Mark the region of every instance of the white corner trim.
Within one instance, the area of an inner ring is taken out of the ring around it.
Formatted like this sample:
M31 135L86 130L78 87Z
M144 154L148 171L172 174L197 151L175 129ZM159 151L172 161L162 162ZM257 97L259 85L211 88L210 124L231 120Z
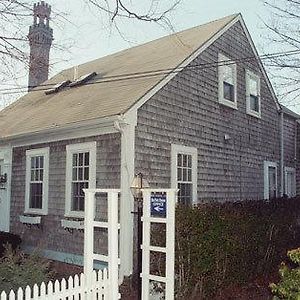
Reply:
M95 140L93 142L70 144L66 146L66 170L65 193L65 200L66 198L65 207L65 217L73 217L78 218L76 217L83 218L84 216L84 211L72 211L71 206L71 194L72 172L72 158L74 153L83 152L89 152L89 188L92 189L96 188L96 156L97 148L96 150L97 144Z
M198 201L197 194L198 172L198 152L197 148L193 147L190 147L182 145L175 144L171 144L171 188L175 189L179 188L177 186L177 155L178 153L187 154L192 156L192 178L193 192L192 190L193 196L193 204L197 203Z
M269 167L274 167L276 170L276 196L278 196L278 173L277 175L278 169L278 163L276 162L268 161L264 161L264 199L269 199Z
M234 101L231 101L224 98L224 89L223 82L224 66L221 64L227 61L233 60L220 53L218 55L218 97L219 103L234 109L237 109L237 69L236 64L230 64L229 67L233 69L233 73L234 73L232 80L233 80L234 92Z
M25 211L23 211L27 214L48 215L48 203L49 181L49 159L50 151L48 146L44 148L32 149L26 151L26 167L25 190ZM42 205L42 209L32 208L29 207L30 195L30 189L31 167L31 157L42 156L44 157L43 174L43 188Z
M41 216L30 216L20 215L19 218L20 222L24 224L26 224L37 225L41 223Z
M247 114L257 118L261 118L261 91L260 93L261 85L260 87L261 83L260 76L247 69L245 71L246 95L246 112ZM258 90L257 91L258 103L259 107L259 111L258 112L251 109L250 104L250 81L251 79L255 80L257 83Z
M61 222L61 226L66 229L72 229L83 230L84 228L84 220L74 220L62 219Z

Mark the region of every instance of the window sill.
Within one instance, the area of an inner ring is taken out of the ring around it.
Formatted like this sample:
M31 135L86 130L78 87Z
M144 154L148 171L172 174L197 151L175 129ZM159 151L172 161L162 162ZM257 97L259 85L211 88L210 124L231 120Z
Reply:
M20 215L19 218L20 222L24 224L37 225L41 224L41 216L34 216Z
M260 112L256 112L251 110L247 110L247 114L251 116L256 118L261 119L261 113Z
M72 229L83 230L84 228L84 220L65 219L62 219L61 222L61 226L66 229Z
M237 110L238 110L237 106L237 102L233 102L225 99L219 99L219 103L224 106Z

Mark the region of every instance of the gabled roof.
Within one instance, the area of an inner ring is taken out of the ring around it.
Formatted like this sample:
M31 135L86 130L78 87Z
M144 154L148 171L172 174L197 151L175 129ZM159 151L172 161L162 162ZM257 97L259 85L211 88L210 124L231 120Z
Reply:
M57 93L45 94L45 90L60 82L74 79L74 68L66 69L47 81L41 86L36 88L5 109L0 112L0 139L40 132L44 132L80 122L122 114L126 112L148 93L166 78L172 70L183 64L222 31L239 19L240 15L235 14L206 24L161 38L142 45L127 49L81 65L76 68L77 77L93 72L98 73L88 83L77 87L65 88ZM154 76L142 75L158 70L170 70L166 72L159 72ZM126 77L126 74L140 74L135 77Z

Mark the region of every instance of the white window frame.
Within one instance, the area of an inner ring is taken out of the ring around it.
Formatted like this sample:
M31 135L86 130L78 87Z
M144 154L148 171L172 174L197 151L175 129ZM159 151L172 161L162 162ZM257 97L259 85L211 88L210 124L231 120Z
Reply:
M182 154L191 155L192 157L192 202L191 204L197 203L198 199L197 198L197 179L198 173L197 175L198 161L198 153L197 148L174 144L172 144L171 147L171 188L177 189L178 188L177 167L177 156L178 154Z
M276 171L276 179L275 177L276 185L276 198L278 195L278 173L277 175L278 169L277 164L276 162L268 161L264 161L264 199L269 200L269 167L274 167Z
M252 116L257 118L261 118L261 103L260 88L261 90L260 83L260 77L249 70L246 70L245 74L246 90L246 113ZM252 110L250 104L250 80L253 80L257 82L257 88L258 86L257 95L258 99L259 111Z
M293 188L294 186L292 193L292 197L295 196L296 196L296 169L292 167L286 167L285 165L284 169L285 179L285 187L284 191L286 195L287 187L287 176L289 172L293 172L294 176L293 177Z
M89 189L93 189L96 188L96 142L86 142L88 143L71 144L66 146L66 180L65 189L66 187L65 194L66 199L65 212L65 217L84 218L84 211L72 211L71 209L72 205L71 201L72 195L71 196L72 191L71 187L72 183L72 164L73 154L81 152L89 152Z
M26 152L26 169L25 192L25 209L24 213L29 214L47 215L48 213L48 203L49 181L49 147L45 147L47 148L43 148L28 150ZM31 168L31 157L42 156L44 157L43 174L43 187L42 208L40 209L34 208L30 208L30 190Z
M218 93L219 103L234 109L237 109L237 69L236 64L231 61L233 60L220 53L218 55ZM222 64L226 63L226 61L230 61L230 64L226 65L227 66L231 67L233 70L234 76L233 80L234 90L234 101L231 101L224 98L223 76L224 74L224 67Z

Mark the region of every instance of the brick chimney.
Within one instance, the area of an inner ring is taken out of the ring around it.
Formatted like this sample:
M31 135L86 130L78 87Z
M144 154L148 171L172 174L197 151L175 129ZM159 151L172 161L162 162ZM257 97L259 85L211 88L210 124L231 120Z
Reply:
M53 31L51 27L50 29L49 23L51 11L51 6L43 1L34 4L33 10L33 25L30 26L28 36L30 47L29 75L28 84L28 91L37 86L48 79L49 65L49 58L50 48L52 43L53 37Z

